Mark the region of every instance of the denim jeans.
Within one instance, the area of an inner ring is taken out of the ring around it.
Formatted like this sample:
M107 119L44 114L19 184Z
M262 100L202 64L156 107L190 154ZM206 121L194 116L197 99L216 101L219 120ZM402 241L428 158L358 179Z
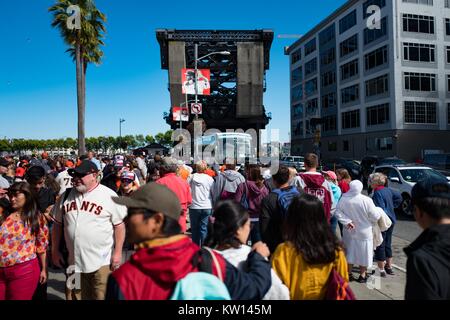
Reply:
M382 244L378 247L376 248L374 257L376 262L377 261L386 261L387 258L391 258L393 257L392 250L392 236L395 224L392 224L390 228L386 231L382 233L383 240Z
M209 218L212 212L212 209L189 209L190 221L192 237L193 242L200 246L203 244L207 236L207 230Z

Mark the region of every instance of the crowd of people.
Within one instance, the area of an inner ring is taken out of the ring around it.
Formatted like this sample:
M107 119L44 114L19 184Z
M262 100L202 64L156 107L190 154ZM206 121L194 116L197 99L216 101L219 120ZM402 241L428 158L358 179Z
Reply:
M316 154L305 155L305 172L282 166L271 176L267 167L253 164L238 167L234 164L209 166L204 160L190 165L169 156L149 156L144 153L101 158L92 152L75 159L68 159L61 156L51 157L45 152L39 156L0 157L0 300L47 300L48 268L64 268L67 279L65 296L67 300L150 300L183 299L282 300L356 299L348 284L351 280L365 284L374 274L387 280L394 275L392 237L396 222L396 209L402 201L402 196L388 186L388 178L380 173L371 174L369 181L372 192L369 196L363 195L363 184L357 180L352 181L346 169L321 172ZM425 232L405 250L408 258L405 299L450 299L450 187L449 182L430 177L418 182L412 192L412 203L415 219ZM354 275L353 266L358 266L359 276ZM123 252L131 252L129 259L124 259Z

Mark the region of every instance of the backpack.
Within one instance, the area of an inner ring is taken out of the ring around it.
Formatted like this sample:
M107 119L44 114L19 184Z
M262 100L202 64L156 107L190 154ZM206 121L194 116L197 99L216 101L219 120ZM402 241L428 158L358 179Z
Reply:
M303 178L306 176L302 174L300 174L300 176L304 182L305 183L305 187L303 189L305 193L312 195L318 198L323 204L324 209L327 220L328 221L330 221L331 215L331 209L333 201L331 197L332 197L329 190L322 184L320 187L314 186L308 186L307 181L307 179ZM325 183L325 178L324 181Z
M196 260L200 257L202 258L200 263L198 266L199 271L190 273L186 276L178 281L172 294L169 300L231 300L231 298L227 288L223 282L222 269L215 255L212 250L204 246L193 259ZM218 275L218 276L213 275L212 268L213 263ZM193 264L198 264L195 260Z
M286 217L288 209L294 197L295 197L301 194L300 193L296 187L292 186L288 188L290 189L284 191L280 189L276 189L271 192L274 192L278 197L278 203L281 209L281 212L284 217Z
M245 181L242 196L240 203L245 210L247 210L251 207L250 206L248 198L248 189L247 184Z
M334 266L327 281L327 288L325 298L325 300L357 300L347 281L338 273Z

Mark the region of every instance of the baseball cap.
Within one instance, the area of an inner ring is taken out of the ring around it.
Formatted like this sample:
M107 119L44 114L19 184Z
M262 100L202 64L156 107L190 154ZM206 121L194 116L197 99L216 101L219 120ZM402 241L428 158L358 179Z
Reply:
M15 176L21 178L23 178L25 174L25 169L21 167L17 167L15 171Z
M337 176L335 172L331 171L323 171L322 173L329 176L332 180L337 180Z
M88 160L85 160L81 162L81 164L74 168L68 170L68 174L71 176L73 176L76 174L82 175L86 175L91 173L95 173L98 172L98 168L97 167L92 161Z
M416 183L411 192L412 199L415 200L432 197L433 198L441 198L450 199L450 185L448 180L444 178L432 177L428 177Z
M136 177L134 173L129 171L123 171L120 178L121 180L123 179L134 181Z
M124 161L120 159L116 159L114 162L114 167L118 168L122 168L124 165Z
M162 213L176 220L178 220L181 214L182 210L179 200L175 193L165 186L152 182L145 185L132 194L130 197L112 197L112 199L115 203L126 206L127 208L144 209L156 212Z
M68 168L73 168L75 166L73 161L69 160L68 159L65 163L65 166Z
M9 161L8 162L5 158L1 157L0 160L0 166L2 166L6 167L10 164Z
M44 177L45 175L45 170L43 167L39 166L31 166L33 167L29 168L26 174L27 177L25 178L28 180L36 181Z

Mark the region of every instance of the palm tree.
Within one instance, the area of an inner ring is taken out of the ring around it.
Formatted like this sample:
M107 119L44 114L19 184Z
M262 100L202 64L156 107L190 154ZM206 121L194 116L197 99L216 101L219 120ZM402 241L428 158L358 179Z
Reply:
M85 114L86 92L86 72L89 63L100 64L103 56L103 51L99 48L104 44L102 40L106 31L104 24L106 21L106 16L96 8L94 0L57 0L56 4L47 9L53 13L52 27L58 28L64 41L69 47L67 51L72 57L76 64L77 98L78 122L78 155L86 154L85 139ZM72 30L67 27L67 21L70 17L66 10L72 5L77 5L80 9L81 28Z

